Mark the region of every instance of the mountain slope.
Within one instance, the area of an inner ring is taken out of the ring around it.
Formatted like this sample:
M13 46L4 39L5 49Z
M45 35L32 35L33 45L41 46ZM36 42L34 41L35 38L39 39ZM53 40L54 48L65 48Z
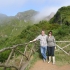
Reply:
M2 14L0 14L0 37L5 37L12 36L16 36L20 34L23 29L30 25L32 25L32 22L28 20L31 20L32 18L37 12L33 10L29 10L24 12L19 13L15 16L9 16ZM26 21L27 21L27 22L26 23Z
M9 22L7 21L11 20L15 18L19 20L30 21L34 18L31 18L36 15L37 13L38 15L38 12L34 10L28 10L26 11L17 13L15 16L8 16L4 14L0 14L0 24L6 22L4 21Z
M50 19L54 17L55 13L53 12L48 16L43 19L49 21Z
M27 21L32 20L32 17L36 15L38 12L33 10L27 10L29 11L19 12L16 16L17 18L23 20Z
M7 20L8 18L8 16L4 14L0 14L0 24L4 22L3 21Z
M50 23L54 23L63 24L70 25L70 6L66 6L68 7L61 7L54 16L50 21L52 22Z
M24 22L24 20L21 20L21 21L15 18L13 19L12 19L3 23L4 24L0 24L0 37L4 37L3 38L11 36L16 36L20 34L22 30L26 28L28 26L33 24L29 22Z

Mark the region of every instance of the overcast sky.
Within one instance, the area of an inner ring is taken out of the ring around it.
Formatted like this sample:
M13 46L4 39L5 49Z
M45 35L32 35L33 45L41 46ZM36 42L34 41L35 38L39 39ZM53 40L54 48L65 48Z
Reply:
M65 6L69 6L70 4L70 0L0 0L0 13L5 14L9 16L14 16L19 12L21 12L32 9L38 11L43 15L48 15L52 12L56 12L60 7Z

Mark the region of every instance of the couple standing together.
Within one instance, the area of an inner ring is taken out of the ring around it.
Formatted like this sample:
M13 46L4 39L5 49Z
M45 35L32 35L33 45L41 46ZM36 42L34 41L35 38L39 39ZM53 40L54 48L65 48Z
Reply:
M48 35L46 35L44 30L42 30L41 34L34 39L35 40L29 41L31 42L35 42L33 41L39 40L40 42L40 49L43 59L44 63L47 59L47 57L48 55L49 59L48 63L52 62L51 61L51 57L53 61L53 64L55 64L55 58L54 54L55 46L55 39L53 35L52 36L52 31L50 31L49 30ZM46 54L47 52L47 55Z

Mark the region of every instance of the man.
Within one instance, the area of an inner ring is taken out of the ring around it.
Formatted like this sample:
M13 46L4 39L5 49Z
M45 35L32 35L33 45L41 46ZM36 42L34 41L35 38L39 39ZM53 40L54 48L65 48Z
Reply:
M47 37L49 36L46 35L44 30L42 30L41 34L34 39L35 40L29 41L31 42L35 42L33 41L39 40L40 42L40 50L43 57L44 62L45 62L47 58L46 54L47 50Z

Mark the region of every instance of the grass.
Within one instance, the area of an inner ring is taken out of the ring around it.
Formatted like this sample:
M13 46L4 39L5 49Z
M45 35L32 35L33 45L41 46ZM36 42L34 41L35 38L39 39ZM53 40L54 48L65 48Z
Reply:
M59 50L60 51L55 52L56 61L56 65L60 66L70 64L70 55L66 55L63 51Z
M40 55L37 51L33 56L33 57L29 64L25 69L25 70L29 70L35 63L37 61L40 59L39 55Z
M62 50L57 51L55 53L56 61L56 65L60 65L59 66L70 64L70 55L65 54ZM64 43L66 42L62 43L57 43L61 48L69 44L69 43ZM70 54L70 45L69 46L63 49L64 50L68 53ZM66 36L65 38L64 36L64 40L69 41L70 37L70 36Z
M8 68L5 70L16 70L14 68L10 68L12 69ZM4 67L0 67L0 70L4 70Z
M11 22L3 24L0 24L0 40L4 38L7 38L17 36L21 33L23 29L24 29L28 26L30 25L31 27L32 23L28 22L25 23L23 20L21 22L18 20L13 21L13 19Z

